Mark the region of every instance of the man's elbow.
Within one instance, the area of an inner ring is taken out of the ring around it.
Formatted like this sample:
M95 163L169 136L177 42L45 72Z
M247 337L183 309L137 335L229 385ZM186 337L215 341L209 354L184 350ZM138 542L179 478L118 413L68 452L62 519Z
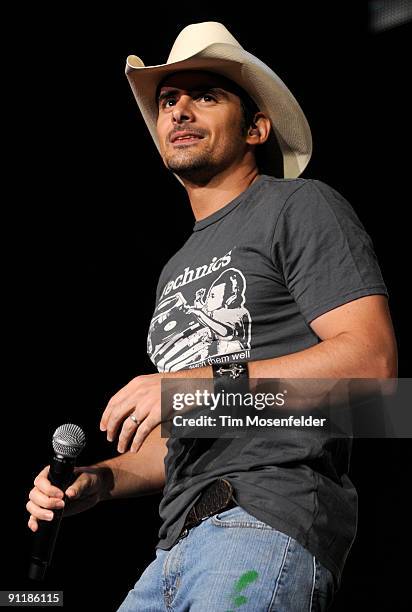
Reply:
M373 377L382 379L391 378L397 378L398 374L398 356L396 343L397 342L393 341L386 346L384 350L380 353L380 357L377 361L375 365L376 371Z

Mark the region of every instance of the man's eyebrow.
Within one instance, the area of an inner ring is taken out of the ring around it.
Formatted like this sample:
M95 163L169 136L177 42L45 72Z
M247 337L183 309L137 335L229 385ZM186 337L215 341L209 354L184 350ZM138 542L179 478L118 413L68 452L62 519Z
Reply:
M222 88L205 85L206 86L201 86L189 89L188 91L191 93L196 92L210 91L222 96L223 97L228 98L226 91ZM158 101L159 103L164 99L170 96L175 95L181 90L177 89L172 89L161 93L158 97Z
M171 95L177 94L179 90L175 89L171 89L162 93L158 96L158 100L159 102L165 98Z

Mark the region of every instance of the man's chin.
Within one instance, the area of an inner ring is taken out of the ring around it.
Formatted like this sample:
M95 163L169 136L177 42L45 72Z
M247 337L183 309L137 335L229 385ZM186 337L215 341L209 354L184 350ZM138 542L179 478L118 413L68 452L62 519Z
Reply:
M216 168L208 163L192 163L188 164L178 164L170 163L166 166L170 171L175 174L180 178L187 181L205 184L216 174Z

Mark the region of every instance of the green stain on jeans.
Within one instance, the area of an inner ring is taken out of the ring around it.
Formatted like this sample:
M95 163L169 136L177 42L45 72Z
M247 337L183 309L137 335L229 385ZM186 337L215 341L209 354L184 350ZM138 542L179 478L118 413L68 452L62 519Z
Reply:
M235 594L233 598L232 605L236 607L239 607L244 604L248 601L247 597L238 594L247 587L258 578L258 573L254 570L250 570L241 575L239 579L236 582L233 589ZM226 612L232 612L231 610Z
M258 577L258 573L254 570L251 570L247 572L241 575L241 576L235 584L234 588L235 592L239 592L243 590L245 588L251 583L255 581Z

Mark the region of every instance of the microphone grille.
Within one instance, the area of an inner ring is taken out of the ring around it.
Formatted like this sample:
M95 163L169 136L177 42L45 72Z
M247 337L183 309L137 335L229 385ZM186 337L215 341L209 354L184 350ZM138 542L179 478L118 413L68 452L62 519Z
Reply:
M86 439L85 433L83 431L79 426L70 423L59 426L54 433L52 442L55 453L68 458L76 458L80 453L85 445Z

